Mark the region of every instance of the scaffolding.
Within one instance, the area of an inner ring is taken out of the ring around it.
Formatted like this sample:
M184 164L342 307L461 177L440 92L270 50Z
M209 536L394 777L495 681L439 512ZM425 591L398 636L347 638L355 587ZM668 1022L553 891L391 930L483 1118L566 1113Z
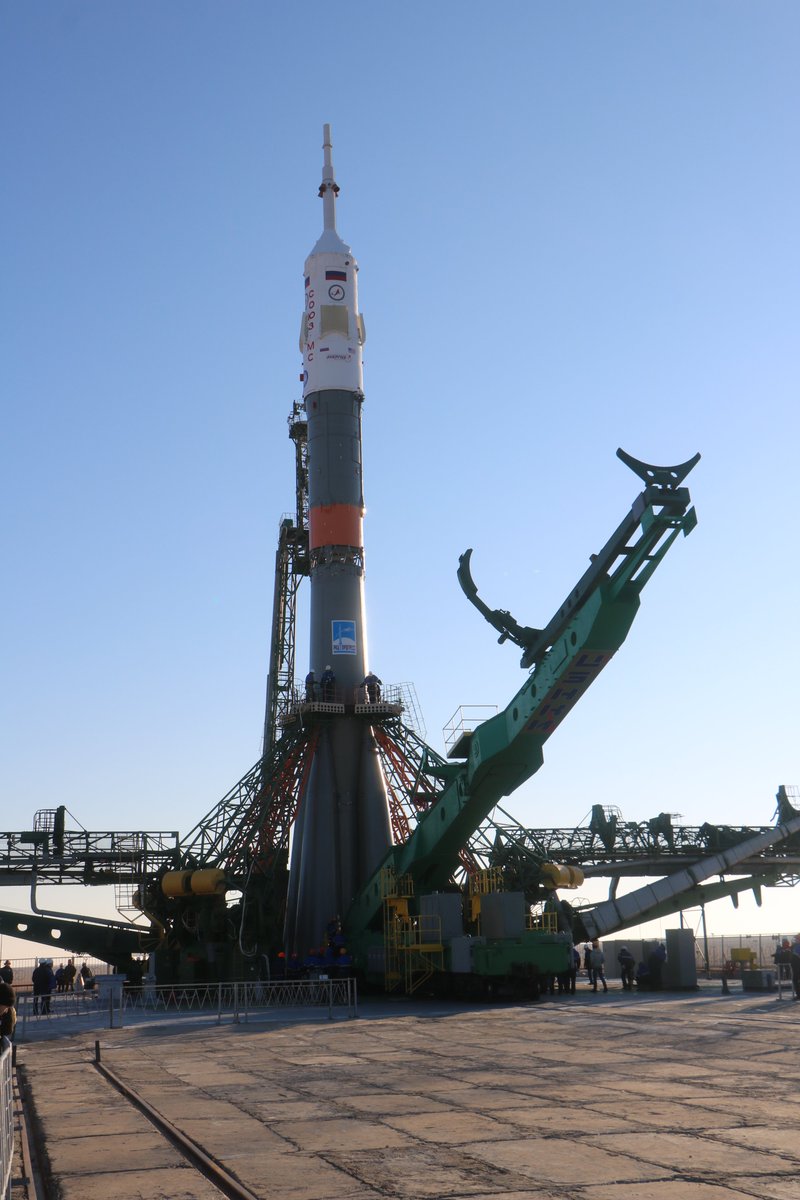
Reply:
M380 880L383 905L384 954L384 987L387 992L395 991L402 985L405 994L410 995L435 974L444 971L444 947L442 936L441 919L438 914L424 914L415 916L410 913L409 902L414 896L413 881L409 875L397 875L391 867L381 870Z

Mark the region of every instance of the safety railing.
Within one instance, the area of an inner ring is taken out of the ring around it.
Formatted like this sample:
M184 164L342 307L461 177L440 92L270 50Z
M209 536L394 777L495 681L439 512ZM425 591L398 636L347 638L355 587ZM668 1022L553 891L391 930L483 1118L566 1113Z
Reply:
M0 1114L0 1200L9 1200L14 1148L14 1130L12 1072L12 1047L9 1040L4 1037L0 1041L0 1102L2 1110Z
M558 913L550 911L533 911L526 914L526 928L529 930L535 930L550 934L554 934L558 933Z
M327 1010L328 1020L341 1013L350 1019L358 1016L357 986L354 978L325 978L263 982L240 982L194 985L123 987L120 975L120 986L95 993L51 995L49 1005L43 1006L40 998L22 997L19 1001L17 1035L19 1041L33 1040L78 1028L114 1028L172 1017L206 1017L220 1024L224 1021L239 1023L273 1010Z
M336 683L325 685L318 681L306 688L295 687L292 691L288 710L289 716L306 711L325 711L325 705L369 707L374 706L381 710L386 709L397 710L398 714L404 711L406 703L402 685L375 683L369 684L363 683L352 686L341 686Z
M497 705L462 705L455 712L443 729L444 743L449 756L460 745L464 744L480 724L497 714L498 710Z
M320 977L316 979L278 981L274 982L234 982L199 986L149 987L122 990L120 1007L122 1017L145 1018L172 1013L215 1013L219 1024L226 1018L235 1021L247 1021L251 1014L278 1009L326 1009L332 1018L334 1009L344 1008L351 1017L357 1016L357 999L356 982L353 978L337 979Z

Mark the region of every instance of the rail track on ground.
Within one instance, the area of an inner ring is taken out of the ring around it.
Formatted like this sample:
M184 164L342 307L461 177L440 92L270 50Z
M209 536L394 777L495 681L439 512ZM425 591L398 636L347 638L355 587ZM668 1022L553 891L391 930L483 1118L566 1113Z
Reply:
M110 1066L101 1060L100 1047L96 1042L94 1059L86 1062L86 1071L100 1076L134 1109L143 1115L164 1141L178 1153L186 1166L210 1183L218 1194L231 1200L262 1200L257 1195L239 1181L196 1140L190 1137L131 1086ZM58 1184L62 1178L57 1162L52 1164L47 1153L45 1137L27 1086L24 1069L15 1073L15 1119L17 1128L16 1165L9 1200L54 1200L62 1192ZM206 1196L210 1193L206 1187L196 1191ZM195 1190L189 1186L189 1194Z

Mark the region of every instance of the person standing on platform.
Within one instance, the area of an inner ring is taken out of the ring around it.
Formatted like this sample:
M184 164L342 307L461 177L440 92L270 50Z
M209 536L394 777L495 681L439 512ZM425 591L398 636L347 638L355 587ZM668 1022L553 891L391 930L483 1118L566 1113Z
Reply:
M322 693L322 698L323 702L330 703L334 701L335 697L335 676L330 665L327 665L320 681Z
M0 968L0 981L10 986L13 984L14 974L10 960L5 960L2 968Z

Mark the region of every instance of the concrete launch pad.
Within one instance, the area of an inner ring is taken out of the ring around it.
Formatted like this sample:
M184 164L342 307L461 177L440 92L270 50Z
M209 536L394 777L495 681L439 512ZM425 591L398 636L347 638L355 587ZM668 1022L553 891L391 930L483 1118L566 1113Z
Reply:
M292 1200L399 1200L565 1198L572 1200L797 1200L800 1165L800 1004L771 995L720 994L718 987L686 995L642 997L616 991L521 1006L469 1007L410 1001L364 1005L359 1020L172 1029L134 1028L100 1034L103 1062L259 1196ZM68 1200L123 1196L130 1200L202 1200L218 1194L93 1067L95 1034L18 1047L43 1130L57 1194Z

